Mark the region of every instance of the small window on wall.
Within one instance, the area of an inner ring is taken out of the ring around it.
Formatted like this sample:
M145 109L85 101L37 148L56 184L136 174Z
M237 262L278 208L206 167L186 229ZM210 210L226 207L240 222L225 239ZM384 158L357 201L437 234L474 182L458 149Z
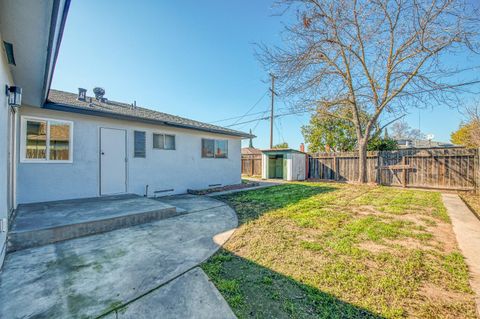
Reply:
M72 163L72 143L73 123L69 121L24 117L22 120L22 138L21 142L22 154L22 162L53 162L58 163L65 162Z
M134 157L143 158L147 157L146 156L146 133L143 131L134 131Z
M171 150L175 150L175 137L174 135L160 134L154 133L153 136L153 148L156 149Z
M205 158L227 158L228 156L228 142L229 141L225 140L202 139L202 157Z

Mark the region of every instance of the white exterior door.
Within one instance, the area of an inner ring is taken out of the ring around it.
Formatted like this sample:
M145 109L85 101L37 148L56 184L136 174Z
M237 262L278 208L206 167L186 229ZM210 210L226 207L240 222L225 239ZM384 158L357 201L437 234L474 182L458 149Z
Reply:
M127 162L126 145L126 131L121 129L100 128L100 195L109 195L125 193L126 191L126 166Z

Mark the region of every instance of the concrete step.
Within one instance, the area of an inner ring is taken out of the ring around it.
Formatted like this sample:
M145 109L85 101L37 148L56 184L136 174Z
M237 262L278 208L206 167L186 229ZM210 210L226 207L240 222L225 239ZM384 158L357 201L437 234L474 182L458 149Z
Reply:
M19 205L12 228L8 235L7 252L35 247L85 236L97 234L172 217L182 214L184 210L156 200L134 195L115 196L70 200Z

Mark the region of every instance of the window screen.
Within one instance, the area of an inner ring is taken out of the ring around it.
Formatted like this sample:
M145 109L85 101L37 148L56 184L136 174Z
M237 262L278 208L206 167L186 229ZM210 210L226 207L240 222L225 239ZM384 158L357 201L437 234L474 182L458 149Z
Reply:
M153 148L158 149L163 149L165 148L164 141L164 135L162 134L158 134L154 133L153 136Z
M214 156L215 141L210 139L202 139L202 157L207 158L213 158Z
M68 123L56 122L50 122L49 129L50 134L49 135L49 160L69 160L70 138L70 127Z
M175 136L171 135L165 135L165 149L170 150L175 150Z
M174 135L160 134L154 133L153 136L153 148L156 149L175 150L175 137Z
M227 158L228 156L228 142L229 141L225 140L202 139L202 157L207 158Z
M145 158L146 156L146 133L142 131L134 131L134 157Z
M216 140L215 143L215 157L218 158L227 158L228 152L228 141L224 140Z
M47 131L47 121L26 120L26 146L25 159L46 159Z

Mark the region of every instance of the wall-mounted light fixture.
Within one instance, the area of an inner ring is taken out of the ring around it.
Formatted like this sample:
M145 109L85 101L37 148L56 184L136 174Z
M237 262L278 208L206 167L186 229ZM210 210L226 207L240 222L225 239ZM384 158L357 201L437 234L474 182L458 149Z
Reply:
M22 88L20 87L14 86L10 86L6 85L6 96L8 97L8 101L9 105L14 107L18 107L21 105L22 93Z

